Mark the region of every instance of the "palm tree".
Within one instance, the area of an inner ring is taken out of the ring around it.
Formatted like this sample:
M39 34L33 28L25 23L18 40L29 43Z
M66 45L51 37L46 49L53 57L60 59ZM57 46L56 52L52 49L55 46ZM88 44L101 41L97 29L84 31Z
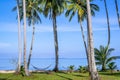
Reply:
M20 24L20 20L19 7L19 0L17 0L17 12L18 16L17 14L18 18L18 43L19 53L18 60L18 64L17 68L16 73L19 73L20 72L21 64L21 57L22 53L21 40L21 33Z
M30 50L28 59L28 63L27 64L29 70L29 68L30 62L33 48L34 40L35 30L35 26L33 26L37 23L41 22L41 20L39 14L42 10L41 9L39 6L40 2L41 1L35 0L27 0L26 3L27 1L26 8L27 8L26 13L28 15L26 15L29 27L30 26L32 25L33 30L32 31L32 37Z
M91 80L99 80L98 71L97 73L96 67L94 53L93 40L92 26L91 15L91 11L90 7L91 9L90 5L90 1L88 0L87 0L86 5L87 3L87 24L88 38L88 56L89 60L88 58L89 62L89 66L90 70L89 68Z
M75 66L74 65L70 65L69 67L68 65L68 69L71 74L74 70Z
M86 19L87 16L86 9L87 11L86 0L76 0L78 1L73 0L69 0L68 3L67 10L65 14L66 16L70 16L69 22L70 21L71 21L72 18L75 14L76 12L78 17L78 22L80 22L80 26L83 40L86 53L86 55L88 54L86 40L85 39L84 32L82 24L82 20L83 22L85 18ZM91 8L92 16L95 16L95 11L99 11L99 7L98 6L94 4L90 4ZM87 60L88 60L88 56L87 55Z
M23 16L24 20L23 18L24 24L24 67L25 75L28 76L29 76L29 73L27 68L26 55L26 0L23 0Z
M107 48L107 46L105 47L104 46L100 46L100 48L98 49L96 48L94 50L95 51L95 59L96 59L96 63L97 65L101 65L102 67L101 71L106 71L106 67L109 63L112 62L112 61L120 58L120 56L111 56L112 51L114 51L114 48L109 48L109 49ZM108 50L107 49L108 49Z
M44 2L44 13L45 17L48 17L48 15L51 20L52 18L53 25L54 39L55 53L55 66L53 70L56 72L59 70L58 68L59 60L58 62L59 57L58 52L59 48L58 50L58 42L57 29L57 19L56 21L57 17L58 16L64 11L65 1L66 0L44 0L43 4Z
M28 24L30 27L32 25L33 30L32 31L32 37L30 49L28 60L27 67L28 65L28 70L29 68L29 66L32 54L33 47L34 41L35 30L35 26L34 25L40 22L41 22L41 17L40 19L39 13L43 12L42 11L42 8L41 10L40 5L41 1L35 0L26 0L26 16ZM23 8L21 4L23 3L19 3L20 5L19 4L20 11L20 15L22 21L23 19ZM16 9L16 7L14 7L13 10L14 12Z
M113 74L113 70L117 68L117 65L115 65L115 62L112 62L108 64L108 66L111 72L111 74Z
M108 51L110 43L110 35L111 37L110 31L110 27L109 16L107 6L106 0L104 0L104 4L106 13L107 20L108 32L108 41L107 45L107 49L106 53Z
M118 4L117 0L113 0L115 1L116 11L118 20L119 28L120 26L120 16L118 10L119 12L118 8Z
M88 71L88 67L86 66L79 66L79 68L78 69L80 73L86 73Z

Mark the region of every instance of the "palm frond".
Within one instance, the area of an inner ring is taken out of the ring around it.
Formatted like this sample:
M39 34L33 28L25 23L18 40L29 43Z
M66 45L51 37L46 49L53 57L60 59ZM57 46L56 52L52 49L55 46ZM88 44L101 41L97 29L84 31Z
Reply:
M68 13L69 10L73 10L73 12L72 13L74 12L75 15L77 12L78 22L81 20L82 22L85 18L86 20L87 14L87 9L86 4L86 0L67 0L68 6L67 7L67 11L66 12ZM92 3L91 5L90 3L92 16L95 16L95 11L99 11L99 7L95 4ZM70 16L69 21L73 18L70 18L74 16L72 16L73 14L70 15L71 14L69 14L69 16ZM92 2L93 0L90 1ZM68 16L68 15L67 15L67 16Z
M96 62L96 65L101 65L101 62Z
M108 58L106 62L106 64L107 64L114 60L119 59L120 59L120 56L113 56L109 58Z

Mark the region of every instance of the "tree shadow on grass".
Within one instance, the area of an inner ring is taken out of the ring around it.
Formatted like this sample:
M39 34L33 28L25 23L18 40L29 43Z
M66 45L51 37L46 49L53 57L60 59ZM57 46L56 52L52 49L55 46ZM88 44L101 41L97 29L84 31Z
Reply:
M100 72L102 73L98 73L102 75L112 76L116 76L116 77L120 76L120 72L114 73L112 74L109 72L110 73L106 72Z
M60 71L57 73L68 74L68 72L66 71Z
M10 79L4 78L0 78L0 80L12 80Z
M0 78L0 80L9 80L5 78L4 78Z
M73 76L80 77L86 77L88 76L84 76L79 74L73 74Z
M57 74L56 75L58 76L68 80L74 80L72 79L67 77Z

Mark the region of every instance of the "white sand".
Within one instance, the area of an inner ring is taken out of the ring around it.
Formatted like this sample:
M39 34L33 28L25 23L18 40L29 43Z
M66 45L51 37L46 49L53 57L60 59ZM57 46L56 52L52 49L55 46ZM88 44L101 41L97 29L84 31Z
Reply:
M15 70L0 70L0 73L15 73ZM32 70L28 71L31 72L44 72L46 71L42 71Z
M0 73L14 73L16 71L14 70L0 70Z

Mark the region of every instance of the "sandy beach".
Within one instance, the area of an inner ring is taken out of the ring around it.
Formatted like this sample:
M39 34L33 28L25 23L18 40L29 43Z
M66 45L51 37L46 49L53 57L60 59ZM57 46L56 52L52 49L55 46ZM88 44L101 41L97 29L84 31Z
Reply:
M16 71L14 70L0 70L0 73L14 73Z
M16 71L14 70L0 70L0 73L14 73ZM29 72L45 72L47 71L39 70L29 70Z

